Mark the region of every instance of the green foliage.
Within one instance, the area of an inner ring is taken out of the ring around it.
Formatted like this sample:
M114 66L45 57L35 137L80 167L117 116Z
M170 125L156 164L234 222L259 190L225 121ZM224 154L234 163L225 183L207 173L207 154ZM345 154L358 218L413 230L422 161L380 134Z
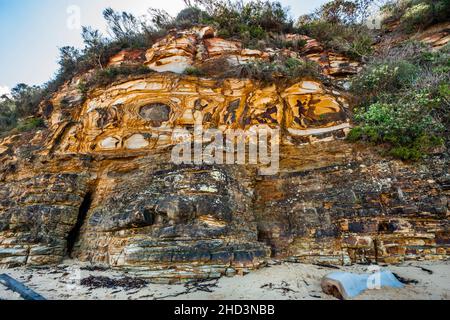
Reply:
M373 52L373 38L365 27L360 27L350 36L348 35L344 37L338 36L331 40L328 44L331 48L337 52L340 52L344 54L348 57L357 60L361 60L370 56ZM361 28L365 30L361 32Z
M12 99L14 102L15 107L15 111L19 117L23 117L35 114L38 110L39 104L42 98L42 88L35 86L29 86L25 84L19 84L11 90Z
M320 76L319 66L314 62L307 60L302 60L294 58L278 57L273 61L257 61L246 64L238 68L236 76L254 79L266 83L277 82L281 80L285 81L286 80L292 81L302 77L319 78Z
M283 37L281 37L278 36L268 39L263 43L263 47L257 49L263 49L269 47L267 46L272 47L280 49L288 49L292 51L299 52L306 46L307 42L307 41L302 39L300 40L287 40Z
M400 21L400 25L406 32L414 32L420 29L422 29L436 23L449 21L447 20L450 15L450 0L402 0L398 1L391 1L382 8L387 15L385 22Z
M353 80L352 89L355 96L360 97L359 106L355 111L355 121L358 126L349 133L348 140L353 141L362 140L374 143L387 145L388 153L392 156L406 160L417 160L437 147L443 144L450 128L450 111L449 86L450 76L446 69L450 56L448 46L437 52L431 51L423 45L415 43L407 43L400 48L396 48L369 64L362 73Z
M382 92L398 90L411 84L416 80L418 73L418 68L414 65L407 61L400 61L398 62L375 63L369 67L362 73L353 80L352 89L358 96L368 100L372 99L375 96L379 96Z
M372 54L372 46L374 42L372 32L363 24L368 15L368 10L373 0L357 0L353 1L335 0L325 4L312 14L300 17L297 24L298 32L309 36L318 40L327 48L344 54L354 59L361 60Z
M281 3L277 1L271 1L253 0L249 1L211 0L195 0L194 2L206 12L206 18L201 22L217 26L220 36L227 37L237 37L241 39L263 39L267 37L268 33L280 33L293 30L293 22L288 13L287 9L283 7Z
M2 98L0 98L0 133L8 130L14 126L16 124L17 120L17 114L15 111L15 106L14 102L6 97Z
M0 133L6 132L16 127L21 128L20 131L36 128L37 124L37 121L30 123L29 121L24 123L21 119L35 115L38 111L40 102L42 101L45 92L42 88L35 86L29 86L25 84L20 84L11 90L11 96L5 96L0 98Z
M201 70L197 68L193 67L189 67L185 69L184 74L188 75L195 76L199 77L204 75L204 72Z
M197 25L206 24L210 21L211 17L204 11L197 7L193 6L188 6L188 7L180 11L174 21L175 27L182 28L188 28Z
M83 81L79 83L78 88L78 89L83 96L86 96L89 90L89 88L86 82L84 81Z
M107 40L103 38L100 32L89 27L82 27L82 36L85 46L83 53L83 62L89 65L89 67L94 67L103 68L106 63L108 58L106 54L107 50Z
M154 31L142 21L131 14L126 12L115 12L112 8L108 8L103 11L103 16L108 26L108 31L113 40L110 45L122 48L143 48L149 45L152 41L148 41L148 33Z
M92 79L84 85L88 88L91 88L99 86L104 86L108 85L117 80L123 77L137 75L143 75L153 73L153 71L147 67L142 65L135 66L133 65L126 65L122 66L114 67L110 67L103 69L97 71Z
M375 1L373 0L334 0L326 3L309 15L301 17L302 20L308 20L323 21L335 25L352 25L364 23L369 15L369 10L371 6Z
M44 127L44 123L42 119L43 118L37 118L31 117L33 118L27 118L20 121L18 123L16 127L16 130L20 132L26 132L31 131L38 128L42 128Z
M307 60L301 60L294 58L289 58L284 61L284 65L282 65L281 73L285 76L292 79L297 79L303 77L309 77L318 78L320 73L318 65L314 62Z

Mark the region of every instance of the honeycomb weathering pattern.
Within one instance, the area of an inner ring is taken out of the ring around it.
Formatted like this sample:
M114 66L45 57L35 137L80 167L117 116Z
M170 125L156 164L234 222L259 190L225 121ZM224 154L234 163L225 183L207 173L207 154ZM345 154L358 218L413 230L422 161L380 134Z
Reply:
M112 150L146 150L162 148L176 144L172 139L173 130L192 127L195 123L196 112L201 112L204 128L216 128L224 131L230 128L248 130L251 126L264 124L274 127L286 128L291 136L319 136L326 133L343 132L349 128L348 111L348 104L344 95L334 90L328 90L318 82L308 80L302 81L286 89L282 89L275 86L262 87L249 80L228 79L221 81L165 74L157 75L112 86L87 99L82 108L77 119L70 119L71 125L59 120L53 124L56 133L61 132L58 128L64 126L67 133L62 137L56 152L65 153L100 153ZM130 139L141 140L141 148L137 148L135 143L129 143ZM56 108L54 113L60 112Z

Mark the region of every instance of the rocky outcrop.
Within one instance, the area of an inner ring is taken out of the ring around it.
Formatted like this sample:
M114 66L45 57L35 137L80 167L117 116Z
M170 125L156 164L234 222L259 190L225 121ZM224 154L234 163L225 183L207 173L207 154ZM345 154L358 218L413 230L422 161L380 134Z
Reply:
M116 67L125 64L129 65L130 64L141 64L145 61L144 57L145 53L143 50L135 49L126 49L128 50L123 50L118 53L110 58L108 65L108 67Z
M81 107L70 114L66 114L64 106L55 105L49 124L55 133L46 143L47 149L60 154L122 154L127 155L144 151L160 149L174 145L173 137L175 130L192 127L199 118L205 128L216 128L224 132L230 128L247 130L256 125L283 126L292 136L312 139L326 132L343 136L349 127L348 104L345 94L335 90L328 89L318 82L305 80L287 88L278 88L275 84L264 88L249 80L229 79L219 81L192 77L182 77L166 74L156 74L151 76L114 85L105 90L100 90L92 94Z
M257 197L255 203L258 226L259 238L272 247L272 253L290 256L293 260L303 262L322 262L335 264L376 262L395 263L411 259L445 259L449 253L449 205L448 201L449 189L449 164L447 159L437 157L428 164L416 167L396 161L385 160L373 155L371 151L343 143L329 142L297 149L291 147L283 153L286 157L281 164L282 172L277 176L264 177L256 187Z
M80 78L68 83L42 109L48 128L37 132L9 137L0 141L0 266L39 265L58 263L68 256L84 261L145 272L146 277L166 280L207 277L240 272L262 266L269 257L287 258L299 261L343 264L374 261L393 263L409 259L442 259L448 257L450 240L448 227L450 174L447 158L436 156L426 163L413 165L381 158L370 148L342 141L349 129L349 98L344 92L311 79L304 79L288 84L264 84L248 79L195 77L176 74L186 68L219 58L240 61L247 59L263 59L271 53L243 49L240 44L216 38L212 29L204 27L184 32L174 32L147 51L145 64L157 72L148 75L123 78L106 87L93 89L85 98L78 90ZM280 157L279 173L264 176L260 162L230 165L215 163L174 163L171 158L173 147L184 140L176 134L181 129L190 136L198 124L224 134L231 129L247 133L257 127L280 129L279 153ZM354 72L357 66L328 52L325 73L337 76ZM320 55L320 44L306 38L307 45L301 55ZM111 63L127 63L127 54L121 52Z
M322 67L323 74L330 77L343 77L358 73L361 64L335 52L326 51L318 41L309 37L296 34L287 34L278 40L288 43L296 43L301 44L297 51L275 49L268 47L265 51L245 49L239 41L226 40L216 37L215 31L209 27L199 27L188 30L182 31L174 31L169 35L158 42L146 52L146 64L150 69L160 72L170 71L181 74L188 68L198 68L214 64L216 68L208 68L209 73L213 74L218 73L225 60L230 66L242 65L254 61L268 61L277 54L304 59L308 59L317 63Z
M413 34L408 35L401 31L400 21L393 21L386 29L386 35L380 39L380 42L376 46L376 50L385 50L395 46L403 42L406 42L412 40L421 42L426 44L430 46L432 50L438 50L442 48L448 44L450 40L450 23L446 22L433 25L429 27L424 30L420 30Z
M204 64L217 62L224 57L229 64L243 64L256 59L267 59L269 55L258 50L251 50L242 48L241 42L227 40L215 37L215 30L209 27L197 27L192 29L184 31L174 31L147 51L145 64L151 69L160 72L168 71L178 73L183 73L187 68L194 67L198 67Z
M414 36L413 39L418 40L430 45L434 50L438 50L446 45L450 42L450 23L443 23L431 27L424 31Z

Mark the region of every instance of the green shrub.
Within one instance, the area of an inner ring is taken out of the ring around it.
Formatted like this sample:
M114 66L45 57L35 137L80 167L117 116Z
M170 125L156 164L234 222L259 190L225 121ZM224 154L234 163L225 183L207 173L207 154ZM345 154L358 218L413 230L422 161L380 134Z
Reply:
M87 83L86 82L86 87L90 88L98 86L105 86L113 82L122 77L134 75L142 75L149 74L154 72L149 68L143 65L122 65L124 66L113 67L109 67L101 70L97 70L93 78Z
M365 25L359 24L348 24L334 23L323 20L308 20L298 22L298 32L306 35L319 41L328 49L341 53L354 59L361 60L369 55L373 52L372 46L374 42L374 37L372 33Z
M294 58L289 58L285 60L282 72L284 76L293 79L297 79L302 77L306 77L319 78L320 74L320 67L316 63L309 60L301 60Z
M25 84L19 84L11 90L11 97L4 97L0 98L0 133L5 133L17 127L21 131L31 129L39 125L41 120L35 120L39 118L33 118L31 121L28 117L35 115L39 109L39 105L43 98L46 91L40 87L34 86L29 86ZM27 118L27 120L19 120L22 118Z
M430 19L432 14L432 5L422 2L414 5L406 9L400 20L401 25L409 32L415 31L418 26L424 25L426 21Z
M200 77L204 75L203 71L195 67L189 67L185 69L184 74L192 76L195 76Z
M86 96L89 90L89 88L86 82L84 81L83 81L78 84L78 89L83 96Z
M420 159L424 156L424 153L420 150L416 148L410 147L393 147L389 152L390 155L396 158L398 158L404 160L411 160L416 161Z
M293 51L300 51L306 46L307 42L306 40L295 40L293 41L289 41L282 43L282 45L278 47L280 48L284 48L289 49Z
M369 56L373 53L373 37L367 32L357 32L353 38L349 39L337 38L331 42L331 46L338 52L340 52L352 59L361 60Z
M17 113L15 109L15 105L13 101L6 97L4 98L0 98L0 133L9 130L16 125L17 121Z
M14 103L15 107L14 109L18 117L24 117L28 116L33 115L38 111L39 105L43 97L44 90L37 86L29 86L25 84L19 84L11 90L12 100Z
M407 32L413 32L427 27L436 23L449 21L447 20L450 15L450 0L401 0L399 1L391 1L383 7L383 10L387 16L384 23L389 22L400 21L400 27Z
M281 3L277 1L267 1L257 0L245 1L211 0L198 0L193 2L201 8L207 13L207 18L203 19L202 22L214 25L218 28L220 36L227 37L236 37L241 38L250 37L258 39L262 39L266 37L267 33L280 33L293 30L293 22L288 13L287 9L283 7Z
M378 97L385 93L389 93L396 90L402 90L406 87L412 85L417 79L419 75L419 69L416 65L404 60L395 62L377 63L367 66L366 69L352 80L352 89L356 96L364 102L370 102L374 97Z
M404 160L408 160L415 161L419 160L432 150L437 147L442 146L444 142L443 138L437 136L431 135L425 135L416 139L413 143L408 146L399 146L391 148L388 152L391 156Z
M389 154L405 160L417 160L435 147L442 145L448 128L445 124L448 120L449 110L443 103L442 97L429 90L417 91L410 87L410 91L395 92L387 93L388 88L377 94L374 99L379 101L356 109L354 117L357 127L351 131L348 137L350 141L364 140L374 143L389 144Z
M181 10L175 18L170 16L170 14L163 10L151 8L150 10L150 19L157 29L155 30L148 26L145 27L152 32L159 30L168 30L176 28L181 29L185 29L190 28L194 26L201 25L210 25L214 23L214 20L210 17L206 11L202 10L199 6L193 5L188 5L187 7Z
M43 122L42 118L26 118L26 119L19 121L16 127L16 129L20 132L26 132L31 131L38 128L43 128L44 126L44 120Z
M443 141L442 137L444 129L441 123L432 117L430 110L427 110L427 106L421 104L422 100L418 98L417 103L412 96L410 99L405 99L395 104L377 103L370 105L367 110L361 112L356 114L355 119L359 125L350 131L348 138L349 141L355 141L362 140L377 144L388 144L388 153L395 157L407 160L417 160L434 148L442 145Z
M357 125L350 133L348 138L351 142L361 140L373 143L386 145L388 154L406 160L417 160L437 147L443 144L448 137L448 131L450 127L450 91L449 86L450 74L446 72L450 57L447 46L436 52L432 52L425 46L413 43L409 43L391 51L369 63L363 71L353 79L352 90L355 96L359 97L359 107L354 110L354 120Z
M255 61L238 67L235 71L235 76L240 77L254 79L266 83L285 81L294 81L300 78L320 78L320 67L314 62L307 60L301 60L294 58L279 57L272 61Z

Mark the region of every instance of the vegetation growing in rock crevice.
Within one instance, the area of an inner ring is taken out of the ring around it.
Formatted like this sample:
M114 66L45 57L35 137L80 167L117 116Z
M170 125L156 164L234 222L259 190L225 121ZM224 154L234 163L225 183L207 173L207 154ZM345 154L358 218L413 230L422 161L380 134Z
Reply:
M306 78L318 80L325 80L320 71L320 66L315 62L305 59L289 57L279 54L267 60L257 60L238 65L231 63L225 58L219 61L214 61L213 65L207 64L197 67L189 67L184 72L185 75L201 77L206 76L217 79L232 78L242 78L255 80L263 84L275 83L280 84L284 83L287 84L297 81L301 78Z
M292 82L301 78L312 78L316 79L320 78L320 66L314 62L307 60L303 60L295 58L289 58L281 56L271 61L256 61L240 66L234 70L234 75L237 77L254 79L265 84L274 83L285 81Z
M82 93L86 93L86 91L90 90L99 86L105 86L112 83L116 81L122 77L131 76L136 76L154 73L154 71L145 66L141 65L123 65L121 66L111 66L103 69L97 70L93 76L87 82L79 84L79 89Z

